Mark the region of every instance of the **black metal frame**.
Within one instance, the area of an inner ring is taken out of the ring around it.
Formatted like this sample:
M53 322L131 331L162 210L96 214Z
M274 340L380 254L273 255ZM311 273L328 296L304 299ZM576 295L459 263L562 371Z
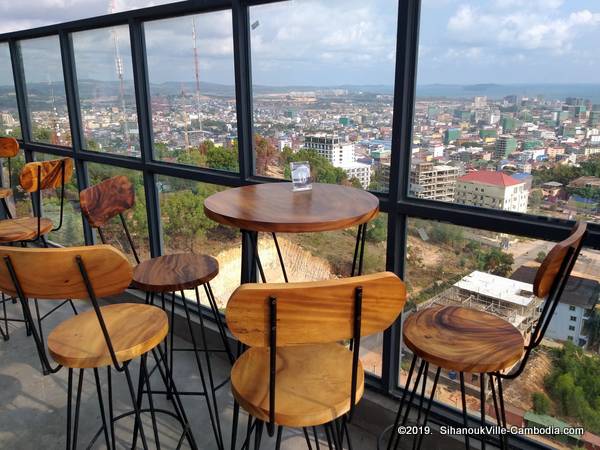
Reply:
M89 186L87 163L93 162L142 171L147 207L150 254L157 257L162 251L162 238L156 176L163 175L228 186L278 181L255 175L253 154L252 80L249 11L250 6L276 2L278 0L189 0L169 4L8 33L0 35L0 43L5 42L9 44L22 137L21 143L27 161L33 160L34 152L74 157L79 191ZM172 164L154 159L148 74L143 22L217 10L231 10L232 18L239 152L239 173ZM389 193L377 193L382 211L388 213L387 269L403 276L405 267L407 217L446 221L459 225L557 241L567 234L573 223L565 220L437 202L409 197L407 191L416 78L421 0L398 0L393 128ZM94 152L84 148L72 38L69 33L118 25L129 26L141 152L140 158ZM44 36L58 36L60 45L72 138L72 148L32 142L30 115L19 40ZM402 391L397 384L399 370L401 323L399 319L384 335L382 377L368 376L367 382L374 389L389 395L400 396ZM245 281L256 280L256 269L252 268L253 250L248 235L242 237L244 251L242 264ZM591 223L585 245L600 249L600 226ZM431 414L453 415L456 411L446 406L435 403ZM83 225L86 243L93 243L94 238L85 219ZM540 446L524 439L523 444Z
M111 358L112 366L107 366L108 394L109 403L108 408L109 418L107 423L98 367L93 369L99 404L102 426L88 445L89 449L100 435L104 433L105 443L108 449L116 449L114 425L118 420L135 414L133 444L132 448L136 446L138 431L142 441L143 448L147 450L148 447L141 420L141 413L147 412L151 414L156 446L160 449L155 413L167 414L178 420L182 427L178 450L186 439L192 449L198 449L171 373L165 365L164 373L161 363L167 360L159 345L151 350L164 385L169 387L172 393L171 400L175 413L154 407L147 364L148 353L141 355L140 376L137 396L135 391L129 367L131 360L122 363L118 360L96 296L82 257L78 255L75 259L81 276L98 321ZM23 309L25 317L33 336L44 375L56 373L63 367L59 364L52 367L47 355L41 332L35 326L27 298L11 260L9 256L5 256L4 261ZM77 446L79 417L83 378L85 369L79 369L75 405L74 418L72 409L73 385L73 368L68 368L66 448L75 450ZM111 374L112 367L119 373L125 373L132 404L134 409L114 417ZM142 408L143 394L148 394L149 409Z

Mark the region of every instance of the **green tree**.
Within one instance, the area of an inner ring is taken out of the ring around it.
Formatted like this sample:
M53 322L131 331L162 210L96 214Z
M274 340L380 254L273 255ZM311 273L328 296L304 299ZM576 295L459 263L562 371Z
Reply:
M266 174L268 166L275 163L278 157L278 150L270 141L261 135L255 134L254 138L255 152L255 160L256 170L258 174Z
M545 258L547 254L545 251L539 251L536 256L535 261L539 263L542 263Z
M479 255L479 268L484 271L492 273L492 274L504 277L508 275L512 270L512 266L514 263L514 258L512 254L506 253L501 250L496 248L493 248L488 251L484 252Z
M597 309L594 308L590 314L588 319L584 323L584 332L588 339L588 344L589 348L596 349L600 346L600 314Z
M208 147L206 155L206 160L208 168L232 171L238 171L238 150L237 141L235 141L233 146L229 147L217 147L211 142L212 145Z
M550 411L551 401L545 393L541 392L533 392L532 395L533 410L536 414L547 415Z
M366 239L372 242L382 242L386 240L387 236L387 221L385 216L380 215L368 224L367 227Z

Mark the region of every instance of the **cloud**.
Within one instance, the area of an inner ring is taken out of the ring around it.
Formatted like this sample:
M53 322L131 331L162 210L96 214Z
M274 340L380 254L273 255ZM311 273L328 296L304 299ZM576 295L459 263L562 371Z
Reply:
M518 8L508 8L505 3L514 3L510 1L504 2L497 2L483 6L461 5L453 16L448 19L447 28L450 38L456 42L490 48L494 50L502 49L517 50L529 50L546 49L560 53L571 49L574 42L585 29L597 27L600 23L600 14L586 9L572 12L561 16L559 9L563 2L556 0L552 1L532 1L524 7Z

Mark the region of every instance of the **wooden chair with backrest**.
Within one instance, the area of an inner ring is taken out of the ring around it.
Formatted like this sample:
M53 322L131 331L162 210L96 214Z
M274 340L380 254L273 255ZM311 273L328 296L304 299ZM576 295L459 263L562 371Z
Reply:
M102 423L102 429L108 449L115 449L114 416L112 408L111 367L125 374L134 410L136 421L144 447L148 448L140 418L141 399L134 391L129 366L133 359L141 357L141 370L144 376L141 388L149 382L146 367L147 356L151 351L158 363L164 358L158 345L168 333L168 320L164 311L154 306L134 303L124 303L101 306L99 298L123 293L131 282L132 268L123 254L113 247L104 245L85 247L59 248L32 248L0 247L0 290L18 297L31 327L44 374L57 373L63 366L68 368L67 449L77 448L77 428L84 370L92 370L95 378ZM48 352L57 365L53 367L50 362L43 341L34 324L29 304L29 298L37 298L49 301L70 298L89 299L92 309L74 316L59 324L49 335L47 341ZM109 419L106 418L99 369L108 366L107 374L109 389ZM74 425L71 430L73 372L79 368ZM173 403L177 418L185 425L184 432L193 443L178 395ZM164 377L171 377L168 372L159 365L159 370ZM150 397L150 411L155 425L153 402Z
M34 217L13 218L0 221L0 243L31 242L41 239L46 244L45 235L50 232L57 231L62 227L64 211L65 183L71 179L73 172L73 160L69 158L61 158L53 160L27 163L23 168L20 175L20 185L23 190L30 193L34 207ZM42 192L51 189L57 189L60 188L60 215L58 227L53 228L54 224L51 219L42 216Z
M46 234L53 231L57 231L62 227L64 208L65 184L71 179L73 171L73 160L69 158L60 158L60 159L38 162L33 162L25 164L20 173L20 187L30 194L33 207L34 217L9 218L4 220L0 220L0 244L9 244L20 243L24 246L28 243L42 239L43 245L47 247ZM42 216L41 208L42 204L42 192L51 189L60 188L60 221L57 227L53 229L53 223L51 219ZM9 340L9 331L8 322L21 322L25 321L27 334L31 333L28 322L23 318L9 318L6 308L6 298L4 292L1 299L3 316L0 320L4 325L4 329L0 328L0 334L5 340ZM41 334L43 320L49 313L44 316L39 315L39 309L36 302L37 323ZM8 146L5 155L15 154L14 143ZM68 299L63 303L68 303L76 315L77 311L72 301ZM2 148L0 144L0 157ZM7 212L9 206L5 205Z
M175 305L175 293L179 292L182 298L185 298L184 290L195 290L196 310L200 319L201 336L205 336L203 314L198 287L203 286L207 298L221 338L223 350L232 364L234 359L225 328L210 283L218 273L218 261L210 255L183 253L160 256L141 262L126 221L123 214L135 205L135 193L133 185L126 176L115 176L81 191L80 196L81 209L90 226L97 229L102 242L107 243L106 235L103 230L111 220L118 216L126 238L138 265L134 269L132 287L146 292L146 303L154 304L155 296L160 296L163 309L168 309L166 298L171 297L171 318L173 322ZM167 349L169 365L174 366L174 352L188 352L193 349L203 391L182 391L181 395L199 395L205 397L214 434L219 447L223 446L217 402L216 391L225 385L227 380L220 383L215 383L209 354L221 349L208 350L205 339L197 340L187 302L183 302L187 325L193 348L180 348L175 346L173 323L171 327ZM200 354L204 354L204 362L201 362ZM210 391L210 395L204 394Z
M309 446L307 427L325 426L327 436L338 449L349 436L346 425L346 416L351 415L364 390L364 370L359 358L360 338L386 330L401 313L406 299L405 285L394 273L386 272L351 278L314 282L269 284L243 284L232 294L227 306L226 319L230 330L239 341L249 347L236 361L231 372L231 387L235 400L233 442L235 446L239 404L255 419L251 427L256 432L255 441L259 446L263 423L267 424L268 435L272 435L277 424L276 448L280 446L283 427L303 428ZM351 340L351 349L339 342ZM244 446L249 445L248 434Z
M551 321L569 277L581 250L587 231L587 223L577 223L567 238L554 246L544 259L537 272L533 286L533 294L545 302L530 336L526 339L514 325L494 314L460 306L432 306L410 315L405 321L403 327L404 344L412 351L413 356L400 406L392 430L406 423L416 390L421 380L424 393L430 364L438 367L433 383L430 399L423 416L423 424L426 424L429 410L437 385L441 369L459 372L463 412L463 422L467 427L467 415L464 378L464 373L479 373L480 389L480 424L485 425L485 403L486 375L489 380L496 418L500 426L507 426L504 402L502 380L516 378L523 372L534 349L539 346ZM398 447L399 437L394 432L388 443L388 449ZM409 394L411 380L419 357L421 361L412 390ZM499 439L502 446L508 447L507 439L505 435ZM465 439L466 448L470 448L468 435ZM418 448L422 442L422 434L418 439ZM422 416L419 408L418 422ZM485 437L481 444L485 446Z
M8 199L13 195L12 176L12 171L11 158L15 157L19 152L19 144L16 139L9 137L0 137L0 158L5 158L7 162L8 176L8 183L3 183L3 185L0 189L0 200L3 206L7 218L13 218L8 203ZM4 185L8 184L8 186Z

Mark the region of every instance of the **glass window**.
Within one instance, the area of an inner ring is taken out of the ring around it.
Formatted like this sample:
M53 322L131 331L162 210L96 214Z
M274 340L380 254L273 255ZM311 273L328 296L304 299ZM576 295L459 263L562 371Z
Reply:
M575 326L570 325L569 328L570 331L575 331Z
M24 29L40 26L48 25L113 13L175 2L179 0L104 0L102 1L68 2L3 2L2 11L4 20L2 32L20 31Z
M88 170L90 181L90 185L94 185L114 176L123 175L127 177L134 187L135 197L135 202L133 208L123 213L126 223L131 235L137 253L141 261L149 259L150 255L148 240L147 215L143 179L142 173L138 171L107 165L96 163L87 163ZM118 247L127 255L131 262L135 264L135 259L119 218L115 217L102 230L107 242Z
M592 43L599 34L595 18L597 3L591 0L575 2L528 2L516 10L511 2L469 0L459 3L422 0L417 87L412 145L409 193L412 197L568 219L600 220L600 180L597 169L600 165L600 97L595 86L600 61L584 56L594 52ZM474 194L480 188L492 201L478 201Z
M570 316L570 321L576 321L577 319L577 317L575 316Z
M310 160L316 182L345 183L364 188L387 191L390 164L396 32L397 3L381 0L367 2L339 0L331 1L297 0L250 7L252 57L255 165L257 174L279 178L289 178L289 161Z
M575 306L571 305L570 304L569 309L570 311L574 311L576 310Z
M406 280L409 300L402 318L407 318L417 310L436 305L457 305L484 310L511 322L526 337L530 335L543 300L533 297L533 283L537 269L541 262L535 256L540 252L548 252L555 243L415 218L408 218L408 244L406 260ZM565 397L556 381L566 370L578 381L580 371L593 364L597 358L581 356L576 364L568 367L567 360L571 361L572 350L559 350L561 346L551 341L567 341L570 333L564 325L570 318L568 309L558 307L545 335L545 339L532 355L523 373L514 380L505 382L505 400L512 410L523 414L534 410L536 403L535 397L542 395L548 398L550 407L538 414L549 414L562 421L574 425L581 423L581 418L574 419L564 402ZM582 284L590 287L594 293L598 285L596 271L600 265L600 251L583 249L570 280L563 293L563 300L580 297ZM440 385L436 393L436 400L460 409L461 401L458 374L442 370ZM479 417L479 384L467 374L467 404L471 413ZM412 355L407 347L402 346L400 384L404 387ZM493 403L488 396L487 407L488 420L494 421ZM542 439L548 446L554 446L547 436L529 436L535 439ZM580 389L584 382L575 381L575 388ZM427 387L431 388L432 374Z
M231 11L227 10L177 18L145 22L145 30L150 88L155 155L156 159L190 165L230 171L238 171L237 128L232 25Z
M71 146L71 134L67 107L59 41L58 36L50 36L41 38L20 41L21 52L25 75L28 105L31 117L32 129L32 140L36 142L47 143L55 145Z
M203 209L204 200L211 195L227 188L211 184L158 175L157 184L159 196L164 249L163 254L186 253L195 253L211 255L219 261L219 275L210 283L220 309L224 310L227 302L233 290L239 286L241 269L241 238L239 230L221 225L205 216ZM195 301L195 292L191 290L185 292L186 298ZM209 305L202 291L200 296L204 305Z
M84 149L114 153L130 156L140 156L139 139L129 33L128 25L99 29L72 33L76 66L82 123L84 134Z
M72 178L65 185L64 209L62 226L58 231L52 232L48 235L48 240L67 247L81 245L85 244L80 206L79 201L79 192L77 184L76 171L74 166ZM50 218L53 222L56 228L60 222L60 188L56 189L43 191L42 197L43 207L43 216ZM43 161L57 159L61 158L55 155L41 153L35 153L35 157L36 161Z
M20 125L18 111L10 53L9 47L7 43L0 43L0 135L14 137L20 140L21 136Z
M277 236L289 281L310 281L348 277L351 273L357 227L349 229L336 231L313 233L278 233ZM387 214L381 212L378 217L371 221L367 227L363 273L367 274L386 270ZM274 242L270 235L263 233L259 240L259 253L267 282L283 282L284 280ZM383 333L361 339L361 358L364 368L371 373L381 377L382 365Z

